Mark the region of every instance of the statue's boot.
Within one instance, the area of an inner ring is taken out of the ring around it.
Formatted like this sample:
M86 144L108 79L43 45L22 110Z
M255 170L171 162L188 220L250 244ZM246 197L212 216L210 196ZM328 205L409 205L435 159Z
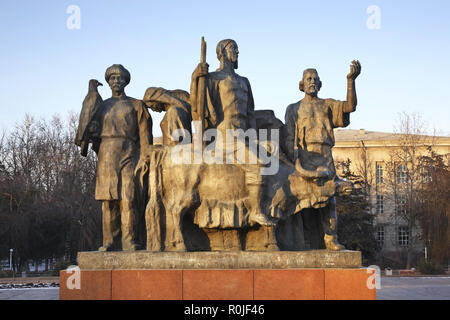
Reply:
M249 215L249 221L250 225L253 225L258 224L264 226L275 226L276 224L276 222L261 213L254 213Z
M109 251L113 251L114 249L114 248L113 244L106 244L108 245L104 245L99 248L98 251L103 252Z
M325 234L324 237L325 246L327 250L337 251L344 250L345 250L345 247L343 245L339 244L337 240L337 237L338 236Z
M338 242L337 238L337 224L336 205L334 197L329 200L329 204L324 208L320 209L321 213L321 221L324 233L324 241L326 249L336 251L345 250L345 247Z
M263 191L262 185L258 184L248 185L249 197L249 203L251 207L248 220L250 226L257 224L268 227L275 226L276 222L262 212L261 204L262 198L262 189Z
M137 245L134 243L126 243L125 245L123 244L122 246L122 250L125 251L134 251L138 250L138 245Z
M122 250L125 251L135 251L139 249L139 246L133 242L126 241L122 241ZM109 244L104 245L99 248L98 251L103 252L110 251L114 251L119 249L117 245L113 243L109 243Z

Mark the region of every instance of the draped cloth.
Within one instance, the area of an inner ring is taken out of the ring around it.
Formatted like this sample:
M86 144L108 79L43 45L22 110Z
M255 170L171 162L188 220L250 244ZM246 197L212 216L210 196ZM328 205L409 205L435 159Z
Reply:
M185 99L190 97L188 95L184 97L180 94L176 94L183 91L179 90L170 91L163 88L151 87L146 90L143 101L149 107L156 111L161 111L156 109L158 104L165 106L165 115L160 124L161 129L163 136L163 145L174 145L180 142L180 135L183 140L188 133L192 135L191 122L192 121L190 103ZM171 135L175 135L173 139Z

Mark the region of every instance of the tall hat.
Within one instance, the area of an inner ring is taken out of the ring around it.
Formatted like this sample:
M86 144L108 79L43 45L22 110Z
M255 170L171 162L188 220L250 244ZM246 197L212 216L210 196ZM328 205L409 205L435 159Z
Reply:
M120 74L125 80L127 85L129 84L130 80L130 75L129 71L120 64L114 64L108 68L107 69L105 73L105 79L108 83L111 75L116 74Z

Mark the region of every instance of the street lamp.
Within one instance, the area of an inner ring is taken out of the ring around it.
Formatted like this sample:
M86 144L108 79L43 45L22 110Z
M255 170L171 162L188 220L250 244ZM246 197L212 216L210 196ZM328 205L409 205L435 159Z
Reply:
M12 259L13 251L14 251L11 247L10 252L10 270L13 270L12 263Z

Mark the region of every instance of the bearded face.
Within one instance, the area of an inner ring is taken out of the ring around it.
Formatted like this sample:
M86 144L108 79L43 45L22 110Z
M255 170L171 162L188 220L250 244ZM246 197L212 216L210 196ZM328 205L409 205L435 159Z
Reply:
M225 48L225 55L228 60L233 63L234 69L236 69L238 68L238 58L239 52L237 44L233 41Z
M320 89L320 79L316 71L308 71L304 74L303 79L303 90L306 94L310 95L315 96L317 95Z

